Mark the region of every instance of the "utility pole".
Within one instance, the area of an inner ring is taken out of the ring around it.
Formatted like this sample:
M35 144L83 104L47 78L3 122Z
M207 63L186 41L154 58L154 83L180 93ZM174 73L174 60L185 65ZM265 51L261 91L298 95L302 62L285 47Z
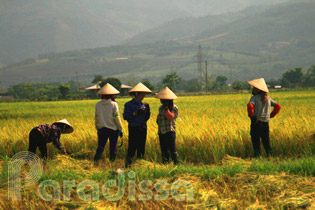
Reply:
M76 71L76 76L78 84L78 92L80 89L80 85L78 77L78 73Z
M230 64L228 64L230 71L230 83L231 85L232 73L232 69Z
M202 48L199 44L198 49L197 58L198 66L198 70L197 68L199 75L199 81L202 85L202 77L203 71L202 71L203 55ZM202 86L201 84L201 88L202 90Z
M227 64L230 70L230 87L232 87L232 82L231 84L232 76L232 68L230 64Z
M206 89L206 95L208 91L208 77L207 66L207 64L208 66L207 61L205 61L205 67L206 75L205 79Z

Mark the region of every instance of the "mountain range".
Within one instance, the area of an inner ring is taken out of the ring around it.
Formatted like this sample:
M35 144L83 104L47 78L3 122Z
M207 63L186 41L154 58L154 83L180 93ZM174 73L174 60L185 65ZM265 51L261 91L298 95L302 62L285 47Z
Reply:
M288 68L301 67L305 69L314 64L315 44L315 26L313 22L315 18L315 2L310 0L294 1L273 5L256 5L240 10L241 6L234 12L220 12L216 15L197 16L193 9L180 10L177 14L185 14L182 19L180 15L172 20L165 21L147 30L135 32L133 36L129 35L117 42L118 44L107 47L100 47L82 50L75 50L58 53L41 53L37 59L29 59L6 66L0 69L0 81L8 85L19 82L58 81L80 80L89 83L97 73L105 77L112 76L118 77L126 83L130 80L147 78L157 83L165 74L175 71L185 79L198 77L196 56L199 44L203 49L203 59L208 61L209 76L222 75L227 76L232 81L264 77L268 79L279 78ZM244 3L238 5L249 5L248 1L237 1Z
M164 22L179 18L202 16L209 14L219 14L229 12L235 12L252 5L278 3L287 0L267 0L262 3L258 0L199 0L195 1L187 0L130 0L126 1L104 0L95 0L91 1L85 0L26 0L0 0L0 66L15 63L27 58L36 58L40 54L55 52L61 52L69 50L100 47L116 45L129 38L139 33L155 27Z

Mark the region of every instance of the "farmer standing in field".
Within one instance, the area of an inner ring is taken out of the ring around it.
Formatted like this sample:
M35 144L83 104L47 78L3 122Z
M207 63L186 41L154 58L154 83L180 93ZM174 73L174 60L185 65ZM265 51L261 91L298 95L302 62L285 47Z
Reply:
M137 159L144 159L145 148L147 133L147 122L150 117L150 109L149 104L145 103L141 103L146 94L152 93L152 91L140 82L133 88L128 93L134 98L125 104L124 111L123 115L124 119L128 121L129 138L128 139L128 151L127 153L125 167L129 167L131 164L136 151L137 151Z
M253 88L252 93L253 95L247 105L248 116L250 117L251 121L251 131L250 129L251 138L254 150L254 157L258 157L261 155L260 142L261 137L265 151L268 156L273 155L272 150L270 145L269 134L269 120L277 115L281 108L280 104L272 100L267 94L269 91L265 82L264 78L260 78L248 82ZM275 107L271 113L271 106Z
M162 104L159 109L159 113L157 119L158 129L158 133L159 137L162 156L162 160L163 164L168 163L171 157L175 165L178 164L178 160L175 141L176 139L176 119L178 116L178 107L172 101L178 97L167 87L166 87L156 94L156 98L160 99Z
M61 145L60 141L60 137L62 133L64 134L71 133L73 132L73 128L69 122L65 119L50 124L43 124L39 125L32 129L29 135L29 149L28 151L35 153L36 153L37 146L38 147L41 153L41 157L45 159L47 159L47 148L46 144L52 142L53 142L54 146L65 153L63 154L71 154Z
M119 110L118 105L113 96L120 93L118 90L108 83L102 87L96 94L101 95L102 100L97 103L95 107L95 126L97 130L98 140L98 145L94 159L95 164L100 159L103 152L108 139L109 137L110 145L110 161L114 161L116 159L117 147L118 136L122 137L123 136L121 120L119 114Z

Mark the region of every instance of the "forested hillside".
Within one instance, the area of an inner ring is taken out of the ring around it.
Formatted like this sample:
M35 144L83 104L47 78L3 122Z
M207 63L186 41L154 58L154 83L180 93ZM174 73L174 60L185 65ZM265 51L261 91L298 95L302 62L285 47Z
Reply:
M270 7L248 9L237 13L188 19L178 19L174 22L170 22L136 37L134 40L145 40L146 35L156 31L154 40L147 39L148 43L142 44L119 45L92 49L68 51L61 53L51 53L41 54L38 59L29 59L0 69L1 82L7 86L14 83L25 82L44 82L78 80L89 83L97 73L105 77L116 77L125 82L147 78L153 82L157 82L168 73L175 72L184 79L198 78L197 61L198 45L203 48L203 59L208 61L208 70L209 76L222 75L228 77L231 82L238 80L246 80L256 77L264 77L268 80L280 78L285 71L299 66L305 70L314 65L315 43L315 28L313 23L315 19L315 2L305 1L299 3L288 3ZM189 30L198 31L202 27L196 23L200 22L204 25L208 24L208 29L182 39L175 37L183 37ZM162 38L169 29L179 34L172 33L168 41L159 41L159 32Z
M282 2L287 0L260 1L240 0L226 0L222 1L210 0L198 0L197 2L188 0L133 0L125 1L103 0L95 0L91 1L85 0L49 0L45 1L39 0L0 0L0 66L15 63L27 58L35 58L40 54L54 52L60 52L68 50L101 47L115 45L141 32L157 26L162 23L178 18L203 16L210 14L219 14L227 12L234 12L254 4L269 4L273 2Z

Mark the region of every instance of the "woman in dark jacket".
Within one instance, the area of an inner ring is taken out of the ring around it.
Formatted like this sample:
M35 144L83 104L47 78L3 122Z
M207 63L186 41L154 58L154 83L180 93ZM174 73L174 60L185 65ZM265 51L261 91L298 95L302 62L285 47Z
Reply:
M152 93L153 92L140 82L133 88L128 92L133 98L132 100L126 103L124 109L123 118L128 121L128 128L129 132L128 143L128 151L126 159L125 167L129 167L131 164L136 151L137 151L137 158L140 159L144 158L145 148L147 133L147 122L150 117L150 109L149 104L145 103L141 103L146 94Z

